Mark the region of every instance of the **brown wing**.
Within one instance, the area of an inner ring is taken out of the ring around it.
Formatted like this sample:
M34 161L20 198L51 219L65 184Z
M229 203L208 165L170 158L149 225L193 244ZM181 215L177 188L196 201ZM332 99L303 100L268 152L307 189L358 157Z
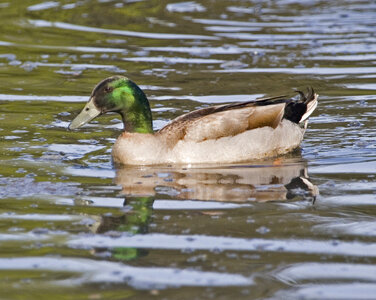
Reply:
M183 139L198 142L210 139L216 139L227 136L233 136L248 130L260 127L269 126L274 128L278 126L284 114L285 103L271 103L267 105L258 105L258 102L247 102L216 106L211 107L198 110L188 113L177 118L157 132L158 135L163 135L167 143L172 146L179 140Z

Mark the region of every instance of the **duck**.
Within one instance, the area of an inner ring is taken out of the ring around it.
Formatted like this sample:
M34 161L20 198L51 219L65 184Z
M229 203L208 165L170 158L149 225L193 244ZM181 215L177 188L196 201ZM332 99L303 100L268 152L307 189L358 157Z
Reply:
M281 156L299 147L301 143L308 124L308 119L318 105L318 96L311 87L306 93L296 91L300 97L279 96L262 98L244 102L237 102L206 107L184 114L174 119L162 128L154 132L150 104L145 94L138 85L127 77L118 75L104 79L95 86L88 101L82 110L69 125L69 129L73 130L81 127L100 115L112 112L118 113L123 121L123 131L117 139L112 149L112 156L114 164L131 165L187 164L233 163Z

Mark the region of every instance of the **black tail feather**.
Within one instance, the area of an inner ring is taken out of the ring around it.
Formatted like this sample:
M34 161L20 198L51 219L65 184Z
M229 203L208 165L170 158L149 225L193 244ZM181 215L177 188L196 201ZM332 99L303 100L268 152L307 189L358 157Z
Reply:
M307 102L308 100L307 104L308 103L313 100L315 99L315 93L313 88L311 86L309 89L308 87Z
M291 100L288 102L286 102L286 106L284 116L284 118L291 121L295 123L300 123L304 114L307 112L307 106L311 101L315 100L316 95L312 87L309 87L307 93L305 94L301 91L295 91L300 95L300 99L297 101Z

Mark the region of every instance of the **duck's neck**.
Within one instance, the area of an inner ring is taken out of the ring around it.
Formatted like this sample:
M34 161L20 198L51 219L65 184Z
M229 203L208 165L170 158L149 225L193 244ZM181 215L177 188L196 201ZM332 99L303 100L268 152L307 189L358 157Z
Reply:
M121 114L124 126L124 131L130 132L143 133L153 133L152 120L152 116L148 99L141 89L137 85L132 82L127 93L133 97L133 102L131 106L126 105L118 112Z

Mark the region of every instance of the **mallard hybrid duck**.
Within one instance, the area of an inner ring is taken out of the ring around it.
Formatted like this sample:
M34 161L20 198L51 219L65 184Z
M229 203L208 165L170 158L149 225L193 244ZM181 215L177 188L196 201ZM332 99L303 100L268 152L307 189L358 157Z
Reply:
M69 129L77 129L98 116L110 112L116 112L121 115L124 126L124 131L118 138L113 148L112 155L115 163L142 165L173 163L229 163L282 155L298 147L302 141L309 117L316 108L318 95L311 88L306 95L299 91L300 99L289 98L285 96L281 96L250 101L208 107L191 112L178 117L158 131L154 132L152 125L152 116L148 99L138 85L126 77L122 76L114 76L101 81L93 90L89 100L81 112L69 125Z

